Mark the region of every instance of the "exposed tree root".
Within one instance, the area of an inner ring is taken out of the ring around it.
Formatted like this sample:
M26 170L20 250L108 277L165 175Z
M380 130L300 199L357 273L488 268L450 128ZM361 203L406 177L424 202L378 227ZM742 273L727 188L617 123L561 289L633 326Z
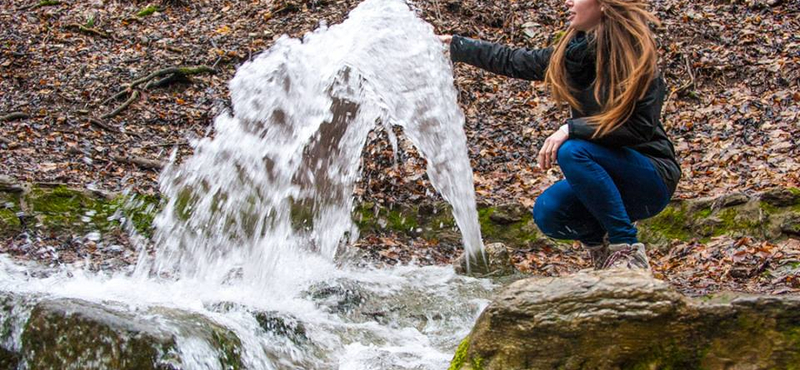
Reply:
M129 99L127 100L120 106L111 112L108 113L101 116L102 119L107 119L115 116L132 104L133 102L139 98L140 94L139 90L134 90L131 95Z
M148 89L167 86L175 82L182 81L190 81L188 76L205 73L210 73L212 74L216 72L213 68L203 65L199 66L185 67L170 67L155 71L144 77L134 80L126 88L102 102L103 105L126 96L130 96L122 105L110 112L102 116L103 119L114 117L120 113L136 100L140 97L140 93L137 89L140 85L145 84L143 89Z

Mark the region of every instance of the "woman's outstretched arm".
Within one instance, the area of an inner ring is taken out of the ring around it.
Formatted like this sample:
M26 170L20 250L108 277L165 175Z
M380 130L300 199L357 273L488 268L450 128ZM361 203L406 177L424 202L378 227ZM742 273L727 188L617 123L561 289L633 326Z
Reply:
M542 81L545 75L547 66L553 50L552 48L537 49L513 48L489 42L472 39L455 35L448 41L449 36L440 36L443 42L450 41L451 59L455 62L463 62L491 72L514 78Z

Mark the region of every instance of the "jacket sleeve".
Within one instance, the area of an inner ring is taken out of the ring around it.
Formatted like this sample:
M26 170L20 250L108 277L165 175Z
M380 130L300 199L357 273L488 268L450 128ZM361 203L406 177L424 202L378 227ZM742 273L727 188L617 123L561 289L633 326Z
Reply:
M660 121L661 110L665 92L665 85L662 78L658 77L652 81L645 97L638 101L630 118L619 127L602 137L591 138L595 131L595 126L589 124L585 118L574 118L567 120L569 132L569 138L581 139L612 147L619 147L632 146L650 141L655 133Z
M543 81L553 48L535 49L520 48L516 49L501 45L454 35L450 45L451 59L455 62L463 62L491 72L514 78Z

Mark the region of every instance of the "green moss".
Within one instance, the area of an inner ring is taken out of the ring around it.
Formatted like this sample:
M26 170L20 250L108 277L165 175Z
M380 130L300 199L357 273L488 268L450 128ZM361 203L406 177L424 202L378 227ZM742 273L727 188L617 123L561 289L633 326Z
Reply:
M761 202L760 201L759 206L765 213L770 214L774 214L780 212L780 210L776 207L766 202Z
M386 216L388 223L388 227L393 230L398 231L407 231L415 229L419 226L414 215L417 212L412 212L408 210L400 210L396 209L394 210L390 210Z
M790 187L787 189L793 194L797 196L800 196L800 188Z
M110 200L99 197L95 197L81 190L73 190L62 186L53 189L35 188L26 196L30 213L36 218L36 224L31 226L51 232L87 233L93 231L104 233L112 230L121 228L121 219L127 219L140 234L151 236L153 219L160 209L162 201L158 196L138 195L122 195Z
M648 230L648 232L653 233L660 234L669 239L686 241L691 238L691 234L687 227L688 212L684 204L678 205L670 205L659 214L654 217L644 221L642 223Z
M0 236L9 236L14 235L22 231L20 221L16 214L14 210L6 208L0 208Z
M706 207L706 208L701 209L697 214L698 217L705 218L709 217L711 215L712 211L710 207Z
M219 361L223 369L230 370L238 370L242 368L241 353L241 340L231 332L221 327L211 326L212 332L212 339L221 351Z
M121 210L137 232L144 236L148 237L152 236L153 226L153 221L163 205L162 199L157 195L134 195L132 196L121 196L117 198L109 205L108 210Z
M95 216L96 201L80 191L71 190L63 186L60 186L53 189L34 188L28 196L27 203L41 225L47 229L52 230L69 230L77 232L81 232L85 230L87 225L84 220L84 216L91 217Z
M738 213L736 209L726 209L720 212L719 216L722 221L722 225L714 232L714 236L726 234L732 231L749 232L755 231L760 227L759 222L737 217Z
M703 352L694 353L686 351L686 346L678 343L674 340L652 348L646 351L646 355L638 358L635 363L625 364L620 367L624 369L641 370L657 369L666 370L701 369L700 360L703 356Z
M482 235L485 241L489 242L498 241L514 246L523 246L530 242L543 237L534 225L533 221L532 214L526 213L520 221L509 224L499 224L493 221L491 217L495 212L495 208L488 207L479 209L478 210L480 227Z
M421 227L416 215L418 211L414 208L398 208L390 210L385 208L379 207L376 217L375 207L373 203L366 203L359 206L354 210L353 215L354 221L360 230L375 231L380 231L384 229L379 222L380 218L386 221L385 229L405 233Z
M312 201L296 201L292 199L290 201L290 217L292 225L295 230L308 229L313 228L314 214Z
M460 370L463 366L467 359L467 353L469 348L470 340L470 336L467 336L460 344L457 349L449 367L448 370Z
M52 6L60 5L62 1L54 0L42 0L33 7L33 9L36 9L41 7Z
M142 9L138 12L136 14L137 17L145 17L151 15L156 12L161 10L158 7L154 5L150 5Z
M197 202L197 198L191 189L185 188L180 191L175 201L175 210L177 215L180 220L185 221L191 217L193 205Z

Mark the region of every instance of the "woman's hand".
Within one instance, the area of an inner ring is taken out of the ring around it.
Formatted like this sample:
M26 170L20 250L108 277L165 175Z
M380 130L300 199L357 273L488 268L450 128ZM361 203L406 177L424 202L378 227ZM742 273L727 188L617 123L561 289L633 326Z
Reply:
M437 36L441 42L448 45L451 43L453 35L437 35Z
M557 152L560 147L569 137L568 131L561 128L546 139L539 153L537 158L540 169L545 170L550 168L557 162Z

